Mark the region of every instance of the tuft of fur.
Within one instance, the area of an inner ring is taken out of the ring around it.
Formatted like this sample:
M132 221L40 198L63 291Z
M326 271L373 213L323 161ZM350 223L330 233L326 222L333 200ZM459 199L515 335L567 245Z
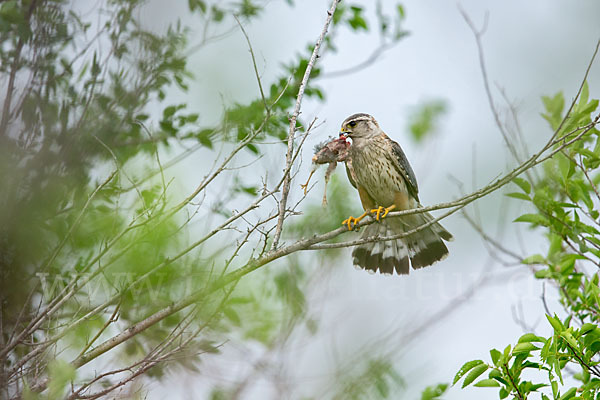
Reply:
M395 272L399 275L409 274L409 264L414 269L422 268L444 259L448 254L448 250L444 242L452 240L452 235L437 222L425 228L404 238L392 240L370 242L356 246L352 253L355 265L365 270L387 274L391 274ZM379 222L367 226L363 233L361 238L382 238L401 234L431 221L433 217L427 213L422 213L408 216L392 218L386 218Z

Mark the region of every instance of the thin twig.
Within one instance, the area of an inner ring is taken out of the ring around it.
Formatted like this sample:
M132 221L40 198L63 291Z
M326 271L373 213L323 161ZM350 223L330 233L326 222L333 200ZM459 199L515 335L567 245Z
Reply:
M293 150L297 120L299 116L304 92L314 65L319 55L319 50L327 32L338 4L342 0L333 0L331 7L328 11L326 21L319 37L316 43L302 79L299 89L293 113L290 118L290 122L288 135L286 159L284 179L281 198L279 202L279 213L277 225L272 246L272 249L277 249L283 228L283 224L286 211L286 206L291 184L291 176L289 172L292 164Z
M233 16L240 28L247 42L250 54L252 59L253 67L260 92L261 98L263 102L265 109L268 112L270 108L267 103L264 92L259 72L257 66L254 52L248 35L243 26L236 15Z
M8 127L11 114L12 97L13 97L17 72L21 67L21 53L25 43L22 36L20 36L14 50L13 61L10 68L10 74L5 96L0 124L0 137L5 136L7 132L6 131ZM28 9L24 17L26 26L29 23L30 19L33 12L37 5L37 0L33 0L30 4Z
M115 308L112 314L105 323L101 329L99 329L95 336L87 343L81 351L80 350L79 356L83 355L93 344L108 327L111 323L115 322L118 320L117 313L119 312L120 308L120 304L118 304Z
M337 78L346 75L355 73L364 69L375 63L386 51L394 47L396 43L383 42L364 60L357 64L348 68L343 69L335 71L321 73L319 77L322 78Z
M482 74L483 82L490 109L491 109L496 125L500 130L504 139L505 143L509 148L514 157L518 159L516 152L500 119L499 113L496 108L489 84L489 78L488 78L481 38L486 31L489 17L488 13L486 12L482 28L478 29L463 8L458 4L459 11L467 24L472 31L477 45L480 68Z
M77 226L78 226L83 216L87 210L91 201L95 198L96 194L106 186L114 177L118 171L118 167L99 185L96 188L89 196L75 220L69 229L67 233L63 238L59 244L55 249L51 256L43 265L40 269L40 271L44 271L56 258Z
M473 220L464 209L462 214L469 223L485 241L493 246L503 253L513 258L519 263L524 259L520 255L508 249L496 240L491 237L487 234L485 232L482 226Z

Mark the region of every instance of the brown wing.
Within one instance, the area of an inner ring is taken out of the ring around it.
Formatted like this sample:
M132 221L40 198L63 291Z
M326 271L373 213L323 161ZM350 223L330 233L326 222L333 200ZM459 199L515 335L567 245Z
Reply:
M391 145L392 152L393 156L392 162L393 164L406 181L409 192L418 202L418 186L416 178L414 173L400 145L388 137L387 139Z
M356 179L354 171L352 165L352 161L350 157L347 157L345 161L346 170L348 178L353 187L357 188Z

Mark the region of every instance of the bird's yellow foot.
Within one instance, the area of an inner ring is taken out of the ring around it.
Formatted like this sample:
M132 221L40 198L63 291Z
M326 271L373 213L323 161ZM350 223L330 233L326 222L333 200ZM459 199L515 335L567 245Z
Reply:
M313 174L314 174L314 170L312 171L311 171L309 176L305 184L301 184L300 186L303 190L304 188L304 194L306 197L308 185Z
M352 230L367 214L368 216L368 212L365 212L360 216L356 218L351 216L346 219L342 222L342 225L346 225L348 228L348 230Z
M390 207L385 208L381 206L375 209L371 209L370 211L371 213L375 214L375 219L378 221L386 217L389 212L395 208L395 205L391 205Z

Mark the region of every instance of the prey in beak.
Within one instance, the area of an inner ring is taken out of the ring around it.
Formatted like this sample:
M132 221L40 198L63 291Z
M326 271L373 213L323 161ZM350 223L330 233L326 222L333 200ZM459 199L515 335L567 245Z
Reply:
M348 156L348 150L350 146L350 142L347 141L347 137L344 132L340 132L338 139L333 139L315 146L315 153L312 159L312 166L310 174L306 183L301 185L304 190L304 194L307 194L308 185L312 176L318 167L323 164L329 164L328 168L325 175L325 192L323 198L323 206L327 206L327 200L326 196L327 190L327 184L338 163L346 161Z

